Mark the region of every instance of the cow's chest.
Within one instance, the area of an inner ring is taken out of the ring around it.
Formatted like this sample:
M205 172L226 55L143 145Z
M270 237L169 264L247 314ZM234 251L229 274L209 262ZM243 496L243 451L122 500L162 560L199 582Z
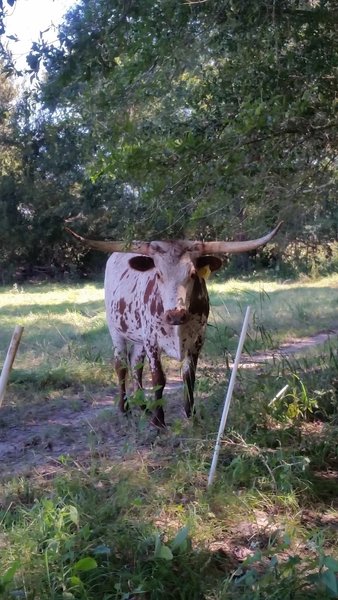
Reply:
M192 315L186 324L177 326L172 326L162 325L156 330L155 335L151 335L145 339L145 346L150 340L150 343L156 343L160 351L177 360L183 360L189 352L193 352L197 345L204 339L207 320L206 316L202 316Z

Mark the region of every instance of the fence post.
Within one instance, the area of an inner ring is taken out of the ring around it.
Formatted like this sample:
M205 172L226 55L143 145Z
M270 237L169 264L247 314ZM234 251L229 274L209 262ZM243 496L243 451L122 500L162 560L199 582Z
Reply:
M4 397L7 384L12 366L16 355L21 338L24 328L21 326L16 326L14 330L10 344L7 353L3 366L0 378L0 407L1 407Z
M225 400L220 424L217 438L212 462L209 474L207 488L212 484L214 478L220 450L221 440L224 430L228 414L233 392L235 382L239 363L243 346L247 331L251 309L249 305L246 310L241 333L233 367Z

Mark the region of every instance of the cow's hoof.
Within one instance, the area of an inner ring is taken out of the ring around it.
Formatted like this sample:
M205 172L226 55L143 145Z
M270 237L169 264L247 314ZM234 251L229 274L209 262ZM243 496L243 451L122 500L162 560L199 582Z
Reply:
M151 419L150 424L155 427L159 430L165 430L166 428L165 422L159 419L159 418L155 416Z
M126 400L122 401L124 402L119 402L119 409L122 414L126 414L130 413L130 406L128 401Z
M195 414L195 409L194 404L189 401L186 401L184 405L184 407L187 418L189 418Z

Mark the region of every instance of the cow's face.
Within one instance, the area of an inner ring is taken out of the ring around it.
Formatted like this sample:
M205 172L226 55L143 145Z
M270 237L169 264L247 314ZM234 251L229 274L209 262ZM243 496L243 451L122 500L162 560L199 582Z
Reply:
M200 280L205 278L207 274L220 268L222 262L218 257L210 256L203 256L190 250L188 245L183 242L151 242L149 256L136 256L130 259L129 264L135 270L148 272L154 285L150 286L153 290L157 289L162 301L163 309L163 318L168 325L182 325L189 319L189 308L193 294L196 294L197 288L202 295L204 287L195 284Z

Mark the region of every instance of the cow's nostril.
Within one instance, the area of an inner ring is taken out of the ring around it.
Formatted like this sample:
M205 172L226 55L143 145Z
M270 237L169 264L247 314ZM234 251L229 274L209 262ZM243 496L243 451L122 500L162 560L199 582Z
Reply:
M180 309L182 310L173 310L167 311L166 315L165 316L166 322L171 325L179 325L183 324L187 321L188 317L187 311L184 309Z
M185 312L180 318L181 323L185 323L187 321L188 317L187 313Z

